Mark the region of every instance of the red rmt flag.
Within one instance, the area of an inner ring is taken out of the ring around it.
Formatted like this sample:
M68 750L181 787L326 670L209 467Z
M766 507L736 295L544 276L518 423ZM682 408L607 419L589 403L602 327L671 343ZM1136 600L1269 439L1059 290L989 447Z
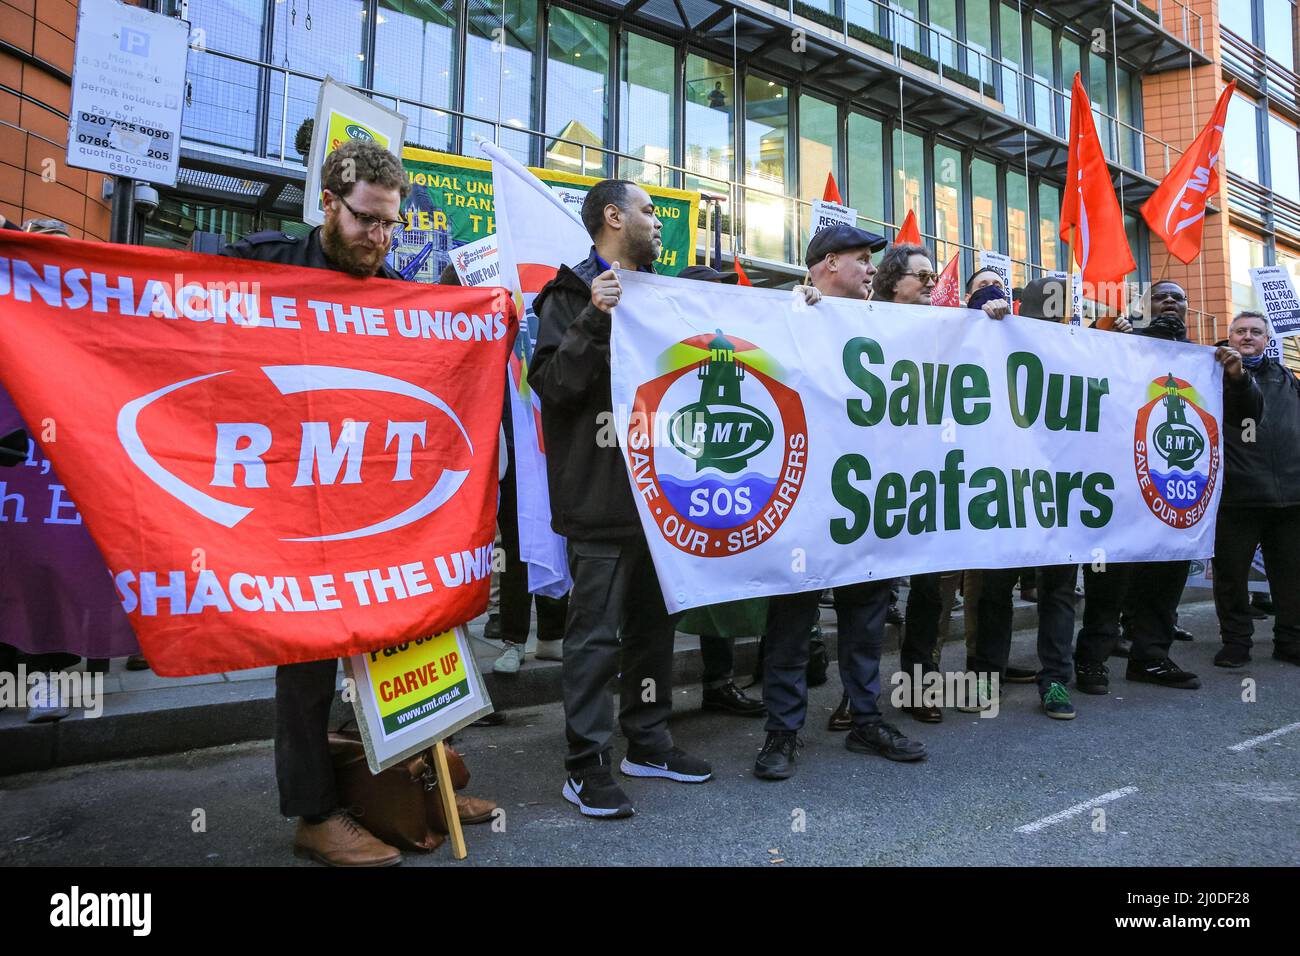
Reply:
M1141 212L1150 229L1164 241L1170 253L1184 263L1191 263L1201 252L1206 201L1219 190L1219 179L1216 168L1225 127L1227 110L1237 83L1233 79L1222 92L1209 121L1143 206Z
M823 196L823 201L836 203L841 205L843 204L839 190L833 175L833 173L828 173L828 177Z
M1106 161L1093 121L1090 103L1077 73L1073 85L1068 168L1060 220L1060 238L1070 244L1075 263L1079 265L1084 282L1096 285L1122 282L1136 267L1130 251L1121 208L1114 191Z
M487 605L498 492L498 439L506 359L518 322L506 290L420 284L166 250L6 232L0 234L0 378L27 422L57 421L57 430L37 435L104 558L125 612L154 671L163 676L182 676L348 656L439 633L479 615Z
M906 244L921 245L922 241L914 212L909 210L893 242L897 245Z
M931 304L937 306L957 307L961 305L960 261L960 252L952 257L941 273L931 293Z
M742 267L738 259L734 260L734 270L739 277L737 284L743 286L752 286L753 284Z

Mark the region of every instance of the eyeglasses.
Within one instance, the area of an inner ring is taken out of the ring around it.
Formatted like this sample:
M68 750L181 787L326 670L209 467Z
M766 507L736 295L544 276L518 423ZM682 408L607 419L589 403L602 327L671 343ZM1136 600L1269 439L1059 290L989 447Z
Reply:
M373 230L377 227L386 235L391 235L395 229L406 225L405 220L390 220L363 213L358 213L347 201L343 196L337 196L340 201L364 230L368 232Z
M940 273L928 270L921 270L919 271L911 271L903 272L902 275L914 275L923 285L930 282L937 282Z

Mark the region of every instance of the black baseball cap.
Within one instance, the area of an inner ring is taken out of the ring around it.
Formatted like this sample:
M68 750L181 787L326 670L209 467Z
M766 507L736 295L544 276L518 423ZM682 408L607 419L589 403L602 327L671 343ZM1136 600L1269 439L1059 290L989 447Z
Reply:
M693 265L685 268L678 274L679 278L718 282L725 284L734 284L738 282L740 276L734 272L722 273L707 265Z
M845 224L835 224L820 231L813 236L808 245L804 261L809 268L830 254L846 250L867 247L873 252L879 251L887 245L887 241L884 237L856 227Z

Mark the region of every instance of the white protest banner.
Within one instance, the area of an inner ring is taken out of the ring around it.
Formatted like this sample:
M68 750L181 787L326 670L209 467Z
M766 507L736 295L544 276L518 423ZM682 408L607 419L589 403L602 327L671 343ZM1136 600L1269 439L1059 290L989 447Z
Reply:
M998 274L1004 287L1009 293L1012 288L1011 281L1011 258L1007 255L989 250L979 250L979 269L989 269Z
M113 0L81 0L78 7L67 148L67 165L173 187L177 178L190 30L188 22Z
M349 690L355 694L352 703L372 773L377 773L470 724L494 710L479 673L464 625L437 635L406 642L381 650L345 658L345 673L353 683Z
M484 286L500 286L500 261L496 235L492 234L458 247L451 252L451 261L462 284L469 287Z
M1012 317L999 322L972 311L826 298L810 308L781 291L720 286L624 272L611 343L613 435L622 445L647 538L669 610L931 571L1204 557L1211 550L1221 485L1222 374L1211 349Z
M491 161L501 285L511 290L523 320L509 362L511 412L521 560L528 566L529 592L557 598L566 594L573 584L568 569L565 539L552 531L548 481L540 424L540 402L526 382L537 334L537 318L530 306L536 295L564 263L578 264L587 258L591 238L564 198L495 145L485 142L480 146Z
M1300 334L1300 299L1297 294L1289 272L1283 266L1263 266L1249 269L1251 279L1265 313L1272 328L1273 335L1278 339Z
M811 207L811 215L810 236L814 235L831 225L842 224L853 226L857 225L857 209L826 200L814 200Z
M1053 270L1045 273L1048 277L1057 278L1069 282L1071 286L1071 308L1069 324L1077 326L1082 325L1083 299L1083 281L1081 273Z
M324 209L321 194L320 172L326 157L344 143L354 139L371 141L388 150L401 162L407 119L403 114L380 105L370 98L327 76L320 86L310 148L306 158L307 174L303 200L303 220L309 224L320 225L324 222Z

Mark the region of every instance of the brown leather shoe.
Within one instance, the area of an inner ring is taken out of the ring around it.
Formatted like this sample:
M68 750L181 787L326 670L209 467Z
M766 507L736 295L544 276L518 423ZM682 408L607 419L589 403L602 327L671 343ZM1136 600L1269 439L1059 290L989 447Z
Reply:
M458 815L462 824L478 824L490 821L493 813L497 808L497 804L487 799L477 798L461 794L456 794L456 802Z
M908 714L919 721L926 723L941 723L943 718L942 711L938 706L904 706L899 709Z
M828 731L849 731L854 727L848 697L844 695L840 704L832 714L828 722Z
M382 842L365 829L347 811L337 811L319 824L312 824L300 818L294 840L294 852L296 856L309 858L325 865L338 866L378 867L398 864L403 860L400 851Z

